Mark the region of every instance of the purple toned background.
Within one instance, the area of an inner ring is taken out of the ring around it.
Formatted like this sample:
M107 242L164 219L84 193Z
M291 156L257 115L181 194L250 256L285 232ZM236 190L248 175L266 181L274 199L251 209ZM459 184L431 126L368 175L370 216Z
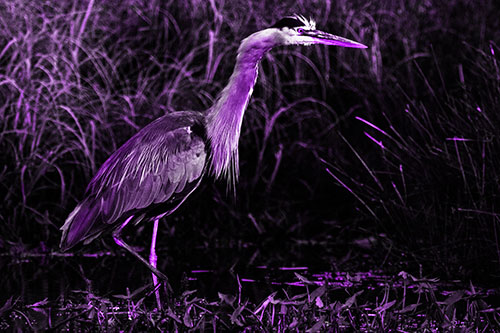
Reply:
M60 226L82 196L87 184L106 158L133 134L159 116L178 110L204 110L210 107L231 74L239 42L251 33L269 26L282 17L296 12L315 19L319 29L368 44L366 51L318 46L277 48L265 56L259 68L259 77L243 123L240 144L240 179L234 195L226 193L226 185L208 180L175 214L160 223L158 246L162 248L158 266L181 282L184 271L217 267L226 272L235 262L260 263L270 266L334 266L367 239L369 255L352 258L352 266L417 271L423 267L428 275L449 279L474 280L489 284L496 283L500 269L499 233L500 71L498 58L500 41L499 7L495 1L323 1L257 1L11 1L0 3L0 230L1 270L13 274L3 274L0 304L13 294L26 296L24 282L39 273L36 268L13 264L26 258L59 254ZM67 274L57 287L43 292L50 296L72 284L80 262L45 259L39 267L50 267L51 275ZM119 258L105 258L90 276L109 275L126 283L132 275L138 279L147 273L135 271L124 277ZM147 247L151 226L141 225L126 232L130 244ZM116 251L109 237L91 243L82 253L101 254ZM301 243L313 246L302 251Z

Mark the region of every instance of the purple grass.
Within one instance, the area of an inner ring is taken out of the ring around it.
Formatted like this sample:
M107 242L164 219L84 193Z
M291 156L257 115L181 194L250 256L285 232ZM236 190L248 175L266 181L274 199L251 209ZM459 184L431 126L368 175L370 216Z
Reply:
M416 277L420 269L442 279L494 281L500 270L500 255L498 207L500 170L499 107L500 88L498 3L457 0L446 2L343 1L337 2L223 2L35 1L14 0L0 3L0 187L0 250L26 265L30 259L51 255L40 266L50 265L53 258L66 258L69 264L56 268L70 273L82 258L77 252L64 254L55 251L64 219L83 195L88 181L111 153L152 120L176 110L207 110L230 78L239 42L250 33L271 25L278 18L296 12L315 18L319 28L366 43L370 48L355 50L314 46L305 49L279 48L265 56L259 66L259 78L240 131L240 182L236 187L237 201L226 198L224 185L210 185L157 232L164 242L158 249L160 267L162 257L179 258L174 267L191 272L189 253L200 247L215 264L201 266L213 272L220 268L218 250L243 246L255 249L250 259L263 266L284 265L309 265L311 258L303 262L280 262L295 244L312 243L335 252L339 243L354 251L344 258L324 260L334 266L366 263L368 256L382 269L402 265ZM56 287L72 304L63 305L73 318L58 325L88 325L88 330L104 329L115 320L131 330L151 330L140 323L176 323L164 329L188 330L200 323L206 329L242 330L228 318L255 323L255 330L307 330L327 314L318 330L361 329L362 324L374 330L395 330L393 318L420 319L421 329L452 329L454 312L466 307L477 325L488 331L498 320L496 306L484 305L473 285L461 293L431 294L433 284L404 277L404 297L397 288L387 295L383 289L369 296L350 289L340 301L337 289L327 291L319 303L295 296L311 294L315 287L295 293L275 285L251 307L245 307L245 283L241 304L220 302L220 309L204 302L210 298L189 303L195 296L176 299L181 305L161 318L150 315L155 293L146 286L149 295L127 298L129 309L115 310L116 303L90 289L71 294L72 285L66 280ZM24 329L38 328L26 304L37 304L37 314L54 310L43 306L43 297L28 303L17 295L0 301L6 315L30 321ZM145 244L152 228L138 226L123 236L133 244ZM90 260L96 255L105 263L111 240L89 244ZM372 238L381 246L355 256L356 241ZM12 286L32 278L11 275ZM8 272L27 273L19 266L9 263ZM109 285L128 277L109 274ZM269 300L257 315L253 315L263 300ZM442 327L424 319L435 316ZM414 326L397 328L408 331L417 330ZM418 302L407 297L419 296Z

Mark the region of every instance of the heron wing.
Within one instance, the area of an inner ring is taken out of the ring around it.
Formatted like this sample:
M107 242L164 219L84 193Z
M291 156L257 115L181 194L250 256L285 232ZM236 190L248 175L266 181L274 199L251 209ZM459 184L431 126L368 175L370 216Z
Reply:
M88 238L112 224L128 213L144 210L151 206L187 196L203 174L206 160L205 140L193 130L198 124L199 119L187 113L176 113L159 118L145 127L114 152L102 166L89 184L86 194L86 199L70 214L63 227L62 247L69 248L81 240Z
M193 122L187 119L169 116L165 116L147 126L128 141L106 161L89 185L90 192L95 194L102 200L101 209L107 223L112 223L124 213L131 210L142 209L154 204L164 202L170 199L174 194L182 192L187 184L191 183L201 177L206 161L205 141L193 131ZM172 123L180 124L172 129Z

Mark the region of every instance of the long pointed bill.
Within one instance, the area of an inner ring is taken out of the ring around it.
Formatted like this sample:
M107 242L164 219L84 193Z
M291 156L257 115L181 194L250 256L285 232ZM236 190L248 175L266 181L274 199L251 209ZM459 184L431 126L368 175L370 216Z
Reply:
M304 34L312 38L315 42L319 44L330 45L352 48L367 48L367 46L363 44L338 36L318 30L312 31L306 31Z

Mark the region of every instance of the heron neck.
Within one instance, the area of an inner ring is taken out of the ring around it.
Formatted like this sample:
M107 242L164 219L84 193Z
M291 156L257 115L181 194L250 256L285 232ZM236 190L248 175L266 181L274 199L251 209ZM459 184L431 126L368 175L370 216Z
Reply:
M242 52L242 46L240 48L235 67L227 85L223 90L208 114L207 121L207 136L210 141L211 155L211 172L217 178L224 178L234 187L238 177L239 172L238 145L243 116L246 109L256 81L258 73L258 63L262 56L258 56L255 52Z

